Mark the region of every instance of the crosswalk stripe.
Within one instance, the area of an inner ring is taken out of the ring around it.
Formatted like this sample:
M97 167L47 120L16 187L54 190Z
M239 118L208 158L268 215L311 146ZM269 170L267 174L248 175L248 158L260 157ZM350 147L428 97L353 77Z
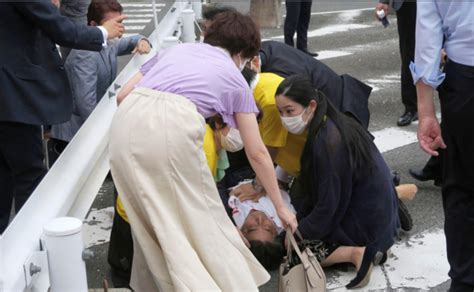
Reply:
M127 19L122 22L125 24L125 25L131 23L147 23L151 21L152 19L150 18L148 19Z
M122 4L122 7L126 8L133 7L152 7L152 4L146 3L126 3ZM156 3L156 7L165 7L166 5L167 4L161 3Z
M127 17L128 19L133 18L142 18L151 17L151 18L155 16L152 14L128 14Z
M308 37L318 37L336 33L345 32L353 30L365 29L371 27L370 25L349 23L351 24L343 24L331 25L321 28L309 31L308 32ZM284 39L284 35L278 35L280 36L270 37L273 39Z
M386 128L382 130L373 132L372 134L375 138L375 143L380 152L382 153L411 144L417 142L417 136L415 132L404 130L399 129L401 128L390 127L392 128Z
M125 27L127 31L128 30L133 30L140 31L142 30L147 26L143 25L130 25Z
M153 10L154 9L124 9L123 13L125 14L130 13L134 13L132 12L136 13L151 12L152 14Z
M324 50L322 51L318 51L318 55L316 58L316 59L321 60L339 57L351 55L354 53L343 51L336 51L328 50Z

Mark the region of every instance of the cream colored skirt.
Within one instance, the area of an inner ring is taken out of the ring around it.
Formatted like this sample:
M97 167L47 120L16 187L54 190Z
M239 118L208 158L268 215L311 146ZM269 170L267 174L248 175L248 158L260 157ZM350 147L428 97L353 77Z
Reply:
M215 184L206 162L202 146L205 129L205 121L197 111L195 105L184 97L143 88L137 88L125 99L118 109L111 126L110 137L110 161L112 174L130 222L134 239L134 256L132 270L131 287L139 292L162 291L257 291L259 286L268 281L270 276L254 257L242 241L235 227L225 212Z

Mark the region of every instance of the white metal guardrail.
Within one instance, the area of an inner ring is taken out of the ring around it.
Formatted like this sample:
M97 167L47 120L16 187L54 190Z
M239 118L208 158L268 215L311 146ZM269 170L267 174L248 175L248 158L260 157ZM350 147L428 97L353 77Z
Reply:
M91 205L109 170L108 157L108 132L111 121L116 109L115 96L121 86L135 74L143 62L152 56L161 45L163 39L170 36L180 37L183 29L188 40L191 27L183 28L183 23L190 23L187 19L183 21L182 17L189 14L188 10L194 8L197 14L201 13L200 1L192 0L193 2L176 1L161 21L155 20L156 28L149 38L154 47L153 51L147 56L134 56L116 79L91 115L36 189L24 206L16 216L0 239L0 291L10 292L27 291L48 291L50 284L47 251L42 250L42 245L40 241L43 235L43 227L57 217L69 216L83 220ZM78 291L73 286L70 291Z

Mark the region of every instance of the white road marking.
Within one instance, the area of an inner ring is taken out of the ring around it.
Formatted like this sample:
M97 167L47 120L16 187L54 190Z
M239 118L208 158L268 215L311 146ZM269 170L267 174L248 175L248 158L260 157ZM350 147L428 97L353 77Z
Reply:
M318 15L333 14L344 13L356 11L365 11L374 10L375 12L375 8L373 7L369 8L354 9L342 10L330 11L316 12L312 12L311 15Z
M127 15L127 13L139 13L148 12L152 13L153 11L153 9L124 9L124 10L123 14Z
M149 18L151 19L127 19L123 21L124 24L135 23L147 23L151 21L153 19Z
M143 25L127 25L125 28L127 31L130 30L140 31L142 30L147 26Z
M407 145L417 142L417 136L415 132L404 130L400 130L402 129L394 127L392 128L386 128L382 130L378 131L372 132L372 134L375 138L375 143L380 152L383 153Z
M137 35L137 33L124 33L122 37L128 37Z
M372 79L368 79L364 81L365 83L373 88L371 92L375 92L383 89L387 89L387 88L392 86L392 84L400 84L400 74L389 74L381 77Z
M387 289L387 282L390 282L390 289L407 288L412 288L425 290L429 290L448 280L449 265L446 258L445 236L442 230L438 229L433 232L424 232L419 234L413 235L405 241L397 242L391 249L392 255L383 266L385 273L380 266L374 267L369 284L362 291L371 291L381 289ZM328 289L335 291L347 291L344 286L355 276L355 269L347 272L341 271L337 271L333 277L328 277Z
M152 14L128 14L127 17L128 19L133 18L141 18L154 17L154 15Z
M98 209L92 209L88 216L84 221L83 226L83 236L86 249L96 245L103 244L109 242L110 238L110 231L111 231L114 213L114 207L107 207L107 208L96 210Z
M368 11L372 10L375 11L375 7L371 7L369 8L352 9L342 10L329 11L313 12L312 11L311 16L319 15L334 14L344 13L357 12L361 13L363 11ZM283 17L286 17L286 14L283 14ZM283 4L285 4L284 1Z
M137 8L144 7L152 7L152 4L142 3L125 3L121 6L125 8L134 7L139 7ZM167 4L161 3L156 3L156 7L165 7L166 5Z
M345 32L353 30L364 29L370 27L370 25L360 24L338 24L336 25L332 25L317 29L309 31L308 32L308 37L318 37L332 34L341 32ZM282 35L278 36L272 37L272 39L283 39L284 37L285 36Z
M336 51L325 50L321 51L318 51L318 57L316 57L316 59L321 60L333 58L345 56L349 55L353 55L352 54L351 52L340 51Z

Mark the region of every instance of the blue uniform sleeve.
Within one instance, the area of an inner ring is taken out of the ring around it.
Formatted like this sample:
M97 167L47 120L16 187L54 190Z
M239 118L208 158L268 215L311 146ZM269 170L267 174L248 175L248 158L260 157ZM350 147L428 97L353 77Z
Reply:
M419 80L435 89L440 85L444 79L445 75L439 69L441 57L441 51L443 39L442 19L439 13L437 5L434 0L423 1L417 2L416 38L415 55L415 62L410 64L410 68L415 85Z

